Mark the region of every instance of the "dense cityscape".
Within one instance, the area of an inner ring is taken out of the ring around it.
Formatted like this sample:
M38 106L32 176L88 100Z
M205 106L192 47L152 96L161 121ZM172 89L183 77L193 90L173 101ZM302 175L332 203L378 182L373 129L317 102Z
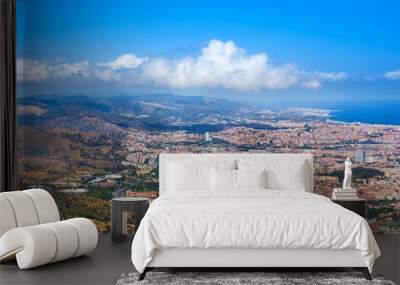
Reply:
M400 230L400 126L346 123L330 120L330 111L317 109L291 109L275 112L202 97L204 108L199 105L189 107L190 102L199 98L183 99L179 96L161 98L149 96L147 100L142 98L129 101L136 105L135 109L118 107L103 108L109 101L87 104L72 115L67 112L68 103L59 104L65 111L56 110L54 114L50 114L49 101L38 97L20 102L20 135L22 143L19 148L20 161L19 165L20 187L42 187L53 192L64 217L83 215L93 219L102 231L110 230L110 198L122 196L143 196L153 199L158 196L158 157L160 153L233 153L237 152L298 153L313 153L315 166L314 192L330 197L334 187L340 187L343 176L344 160L350 156L353 161L353 187L357 188L359 196L367 199L367 217L374 231L394 232ZM122 117L128 120L121 122ZM85 99L87 103L92 99Z

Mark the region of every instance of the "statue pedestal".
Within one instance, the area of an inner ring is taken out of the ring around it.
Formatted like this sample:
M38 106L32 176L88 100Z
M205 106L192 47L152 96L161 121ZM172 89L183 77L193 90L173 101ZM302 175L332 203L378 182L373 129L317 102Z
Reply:
M333 194L332 195L332 199L335 200L354 200L358 199L357 193L357 189L348 189L338 188L334 188Z

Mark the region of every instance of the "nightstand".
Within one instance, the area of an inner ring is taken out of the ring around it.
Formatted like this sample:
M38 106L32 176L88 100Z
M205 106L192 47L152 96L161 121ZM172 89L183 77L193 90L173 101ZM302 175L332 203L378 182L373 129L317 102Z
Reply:
M112 199L111 237L113 241L120 241L124 240L127 236L127 211L133 211L135 218L135 233L137 229L149 206L149 198L133 197L123 197L121 198L116 198Z
M338 204L345 208L354 212L358 214L362 217L365 218L366 216L366 200L364 199L344 200L340 200L332 199L333 202Z

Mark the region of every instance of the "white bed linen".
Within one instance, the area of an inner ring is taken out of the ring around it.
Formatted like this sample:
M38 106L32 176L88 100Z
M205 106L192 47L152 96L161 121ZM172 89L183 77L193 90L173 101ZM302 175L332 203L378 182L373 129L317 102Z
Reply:
M360 251L367 267L372 271L374 260L381 254L366 220L354 213L332 202L328 198L311 193L295 191L273 191L257 189L249 189L238 191L224 191L208 195L204 192L188 191L177 193L172 192L165 194L153 202L142 221L134 238L132 246L132 261L136 269L141 273L152 258L155 249L178 248L267 248L280 249L284 248L295 249L356 249Z

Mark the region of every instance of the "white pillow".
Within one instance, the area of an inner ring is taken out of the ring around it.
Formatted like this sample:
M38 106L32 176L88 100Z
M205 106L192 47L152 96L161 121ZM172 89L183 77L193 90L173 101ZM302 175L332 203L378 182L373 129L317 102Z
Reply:
M230 190L228 191L236 190L236 170L228 169L221 169L213 168L211 169L212 179L211 177L212 185L212 189L215 190Z
M237 179L237 186L239 189L242 188L267 188L267 172L264 168L263 170L238 170L236 171Z
M238 160L238 166L239 170L254 171L262 169L266 169L267 188L273 190L305 191L310 183L307 175L308 169L307 170L308 165L306 161L302 161L290 159L272 159L267 161L259 160Z
M289 163L283 163L277 166L273 167L267 171L267 182L268 189L278 190L301 191L305 192L307 185L307 180L304 162L291 162Z
M177 191L198 190L211 189L211 168L205 166L187 165L174 163L170 162L167 166L168 167L167 172L167 185L168 191Z

